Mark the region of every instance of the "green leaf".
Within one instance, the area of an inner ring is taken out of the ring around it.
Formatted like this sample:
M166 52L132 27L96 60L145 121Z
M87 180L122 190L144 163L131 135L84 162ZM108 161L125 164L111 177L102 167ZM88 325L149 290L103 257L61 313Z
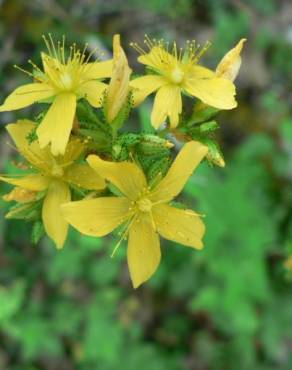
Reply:
M40 240L45 234L45 230L42 221L36 221L33 225L32 229L31 238L33 244L37 244Z
M20 219L28 221L31 221L41 219L42 200L32 202L24 203L18 203L10 208L9 212L4 216L8 219Z
M225 165L225 163L223 155L219 146L216 142L215 140L214 140L206 138L199 140L209 148L209 151L206 156L206 159L210 162L208 163L212 164L216 165L220 167L224 167Z
M189 127L208 121L216 115L219 111L218 109L208 106L201 104L203 103L198 103L195 107L191 117L187 120L186 126Z
M20 309L24 299L25 290L25 286L23 282L19 281L14 283L12 287L6 288L0 285L0 323L12 318Z

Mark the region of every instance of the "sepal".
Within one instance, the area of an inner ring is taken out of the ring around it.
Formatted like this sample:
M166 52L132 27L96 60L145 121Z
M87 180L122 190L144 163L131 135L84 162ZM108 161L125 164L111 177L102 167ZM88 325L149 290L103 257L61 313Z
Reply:
M200 141L209 148L208 154L207 152L206 158L210 164L216 165L220 167L225 167L225 163L223 155L221 150L219 146L214 139L206 138Z
M38 243L40 240L45 234L45 230L42 221L39 220L35 222L34 223L32 227L31 237L31 241L34 245L38 244Z
M5 218L10 219L22 219L26 221L35 221L41 219L42 200L37 201L25 203L18 203L11 207L9 211L5 216Z
M194 108L193 112L191 116L187 121L185 125L187 127L193 127L191 126L197 125L210 120L220 111L216 108L211 107L201 103L197 103Z
M116 132L124 125L128 118L130 114L131 110L133 106L133 102L132 93L130 92L125 102L115 117L111 122L107 121L107 124L111 127L114 132ZM103 107L103 111L105 119L108 117L107 109L108 109L107 97L105 95Z

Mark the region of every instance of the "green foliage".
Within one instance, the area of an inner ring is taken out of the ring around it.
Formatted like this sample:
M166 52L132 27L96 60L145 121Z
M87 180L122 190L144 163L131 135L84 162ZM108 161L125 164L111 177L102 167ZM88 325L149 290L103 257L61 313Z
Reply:
M88 141L88 145L89 149L99 152L101 151L111 153L112 137L112 132L111 127L105 120L100 113L100 112L91 107L87 101L83 99L84 100L78 101L76 114L78 121L78 134L80 134L82 138Z
M267 160L277 161L281 156L277 151L274 142L267 136L259 134L247 141L229 160L226 169L213 170L205 164L187 187L185 203L198 198L198 209L205 214L207 229L205 240L206 248L198 252L170 243L163 242L163 262L157 274L140 293L132 291L127 273L124 269L125 249L124 244L113 259L108 256L112 250L111 243L103 244L99 239L81 236L72 231L64 250L56 252L52 245L42 244L38 250L34 249L33 256L25 255L32 250L28 244L24 250L18 250L19 235L8 233L9 241L6 247L6 258L14 261L13 275L9 267L2 269L1 275L13 277L14 284L0 290L1 307L0 312L2 333L21 348L22 363L29 364L44 356L53 359L63 357L79 369L104 369L115 370L123 357L123 366L128 369L145 368L178 370L184 368L182 362L190 350L184 343L191 341L202 362L212 369L225 370L259 368L260 357L262 369L269 369L271 363L277 363L277 369L289 369L281 364L284 338L289 338L292 319L290 307L292 303L291 295L283 273L279 269L284 258L275 263L272 258L285 251L275 247L283 235L279 235L281 218L277 210L272 211L274 205L270 186L272 173L266 169ZM290 130L284 122L283 133L288 139ZM31 262L35 267L31 273ZM26 283L22 276L27 276ZM286 362L291 360L288 355Z

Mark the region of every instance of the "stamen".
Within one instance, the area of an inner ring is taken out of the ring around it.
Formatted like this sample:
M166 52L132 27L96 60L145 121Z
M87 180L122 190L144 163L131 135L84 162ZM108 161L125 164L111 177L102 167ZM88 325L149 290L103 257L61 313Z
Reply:
M177 46L175 40L173 43L173 48L172 53L175 57L177 60Z
M97 47L93 49L88 55L85 61L84 60L84 64L88 63L91 58L94 54L98 52L98 48ZM97 60L96 62L98 62Z
M61 41L58 41L58 60L62 63L63 58L63 54L62 47L63 49L63 44L61 46ZM63 43L63 39L62 42Z
M49 54L50 56L54 56L53 55L49 42L45 36L46 35L42 35L43 38Z
M126 237L128 233L130 228L135 220L136 220L137 216L135 214L128 222L125 227L121 234L121 236L119 240L114 248L113 252L112 252L110 257L113 258L116 253L122 242Z
M18 152L18 148L15 146L10 142L7 141L5 142L6 144L7 145L14 150Z
M142 55L146 54L146 51L141 47L140 47L138 43L131 42L130 45L132 47L140 54Z
M73 47L71 44L70 48L70 52L68 58L68 60L71 60L72 58L73 51Z
M81 63L82 63L85 57L85 54L88 47L88 43L85 43L83 50L81 54L81 58L80 59Z
M57 52L55 46L51 33L48 34L51 44L54 54L55 58L58 60L59 60Z
M22 68L17 65L13 65L15 66L13 67L19 70L24 73L33 78L35 77L32 73Z
M62 45L61 49L62 59L63 64L64 64L66 63L65 58L65 35L63 35L62 38Z
M206 51L210 48L211 44L208 40L205 44L197 54L196 53L195 60L196 62L200 59L202 55L206 53ZM199 47L200 49L200 46Z
M169 44L168 40L165 44L166 50L168 54L169 52Z
M152 49L156 42L156 39L151 40L147 34L144 35L145 38L144 42L148 47L150 51Z
M41 73L43 73L43 72L33 61L29 59L28 62L34 69Z

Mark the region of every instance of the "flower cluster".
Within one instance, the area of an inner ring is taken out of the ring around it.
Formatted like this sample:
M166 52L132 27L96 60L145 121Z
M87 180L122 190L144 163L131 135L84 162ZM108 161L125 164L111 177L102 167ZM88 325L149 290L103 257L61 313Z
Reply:
M62 248L66 240L69 224L85 235L102 237L118 229L119 237L113 255L123 240L128 239L127 257L130 274L135 288L150 278L159 265L161 256L159 236L196 249L201 249L205 227L199 214L173 201L182 190L187 181L204 157L212 164L224 166L224 160L213 132L219 127L213 116L220 110L236 108L234 80L239 70L241 62L240 54L245 40L243 39L223 57L214 72L198 63L210 44L201 47L194 42L187 42L185 50L162 40L145 39L146 50L135 43L131 44L139 53L138 61L147 66L145 76L134 77L117 34L113 39L113 59L105 61L93 60L96 50L87 53L88 45L81 52L74 43L67 51L64 38L56 44L50 35L44 40L48 51L41 54L42 69L32 62L32 73L16 67L27 73L34 81L15 89L0 107L0 112L17 110L38 102L42 110L34 121L23 119L7 125L7 129L17 149L26 161L23 174L12 176L0 175L0 180L13 185L14 189L2 197L8 202L15 202L6 216L33 222L32 239L36 243L44 233L53 240L58 248ZM149 131L135 133L122 130L132 109L138 106L153 92L155 95ZM174 143L181 142L182 148L173 161ZM193 108L189 115L187 108L191 103Z

